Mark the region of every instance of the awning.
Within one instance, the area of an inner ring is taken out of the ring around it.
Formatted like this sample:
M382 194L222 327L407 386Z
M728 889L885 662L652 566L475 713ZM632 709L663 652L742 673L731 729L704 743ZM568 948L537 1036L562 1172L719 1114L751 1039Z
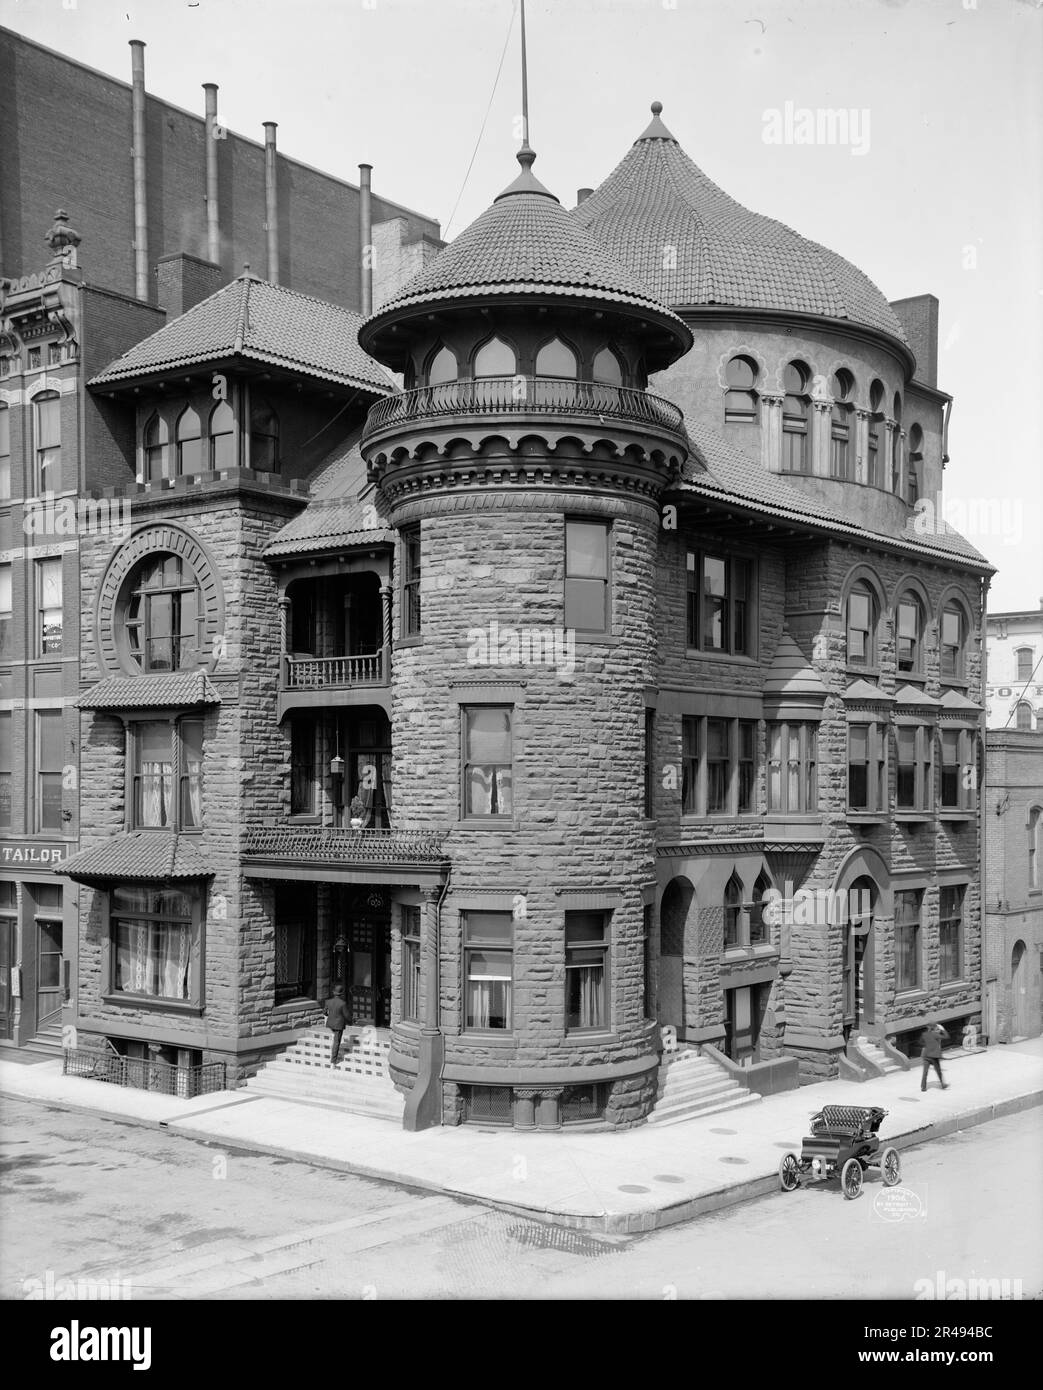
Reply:
M101 881L155 881L204 879L213 875L214 869L207 863L198 846L199 837L165 830L149 829L120 834L96 846L84 850L56 866L52 872L86 883Z
M181 672L108 677L89 689L72 702L74 707L86 710L110 710L156 708L184 708L221 703L215 688L203 670Z

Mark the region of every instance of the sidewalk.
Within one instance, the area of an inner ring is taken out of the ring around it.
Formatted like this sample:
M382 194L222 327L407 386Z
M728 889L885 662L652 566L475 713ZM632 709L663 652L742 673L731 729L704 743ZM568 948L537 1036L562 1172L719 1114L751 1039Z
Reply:
M919 1091L920 1069L892 1073L865 1083L825 1082L763 1099L760 1103L670 1126L644 1126L619 1134L576 1131L533 1133L469 1126L408 1133L389 1122L231 1090L186 1101L62 1075L58 1060L29 1065L0 1059L0 1094L161 1128L229 1150L265 1153L476 1201L552 1223L619 1234L649 1231L777 1190L778 1161L787 1148L799 1152L809 1115L824 1104L879 1105L890 1111L881 1128L881 1139L901 1149L1043 1103L1043 1039L945 1057L943 1065L949 1089L942 1092L933 1076L926 1094ZM879 1180L874 1170L866 1191Z

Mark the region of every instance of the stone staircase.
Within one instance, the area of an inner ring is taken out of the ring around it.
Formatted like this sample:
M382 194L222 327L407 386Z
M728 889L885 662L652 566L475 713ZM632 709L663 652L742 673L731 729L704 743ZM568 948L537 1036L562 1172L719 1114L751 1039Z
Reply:
M61 1059L63 1054L62 1035L61 1025L49 1025L42 1028L25 1044L23 1050L31 1052L51 1058Z
M859 1035L851 1041L858 1053L882 1072L887 1073L904 1070L903 1068L869 1038Z
M332 1038L327 1029L313 1029L264 1065L247 1081L245 1089L253 1094L357 1114L393 1120L401 1124L404 1111L404 1096L393 1086L389 1071L390 1033L383 1029L362 1028L355 1031L354 1039L346 1030L336 1068L330 1066Z
M696 1117L729 1110L761 1101L760 1095L748 1091L730 1076L719 1064L691 1049L682 1048L676 1051L664 1053L659 1076L659 1088L655 1107L648 1119L649 1124L667 1125L680 1123Z

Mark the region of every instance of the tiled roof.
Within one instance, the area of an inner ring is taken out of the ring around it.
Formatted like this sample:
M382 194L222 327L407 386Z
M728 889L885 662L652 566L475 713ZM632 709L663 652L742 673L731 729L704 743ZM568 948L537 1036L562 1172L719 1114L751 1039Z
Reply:
M380 510L380 499L366 481L366 468L359 449L357 434L351 443L335 452L312 481L312 497L306 508L278 531L263 552L264 559L277 559L310 552L327 551L355 545L392 543L394 536Z
M527 171L417 276L408 281L362 328L362 342L371 342L370 329L408 307L429 303L509 295L564 296L639 308L672 325L679 339L690 345L690 331L560 205Z
M910 514L901 533L879 533L789 484L784 476L769 472L730 442L690 417L687 430L693 453L684 467L678 491L701 494L779 520L785 520L876 543L899 546L904 551L964 562L982 572L994 571L987 559L947 523L942 522L943 531L921 526L922 516Z
M74 707L85 710L105 710L190 707L220 703L219 696L204 671L192 671L134 676L110 676L92 687L72 702Z
M655 102L653 122L606 179L571 215L639 278L659 300L675 308L715 305L776 310L850 320L906 342L903 327L884 296L862 271L832 251L809 240L782 223L744 208L711 181L693 162L659 118ZM663 255L666 247L675 248L674 256Z
M181 368L235 358L275 365L292 371L380 394L394 390L395 382L385 368L361 351L357 334L362 317L350 311L244 274L137 344L90 381L91 386L101 386Z
M149 829L120 834L101 844L84 850L57 866L55 871L79 881L106 880L157 881L198 879L211 876L214 871L199 851L199 836L188 836L167 830Z

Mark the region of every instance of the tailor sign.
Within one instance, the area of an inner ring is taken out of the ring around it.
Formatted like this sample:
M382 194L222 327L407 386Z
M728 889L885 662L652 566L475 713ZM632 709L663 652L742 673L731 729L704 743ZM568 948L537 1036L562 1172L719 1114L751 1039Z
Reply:
M69 846L60 842L48 842L21 840L0 840L0 868L23 867L49 867L59 863L66 857Z

